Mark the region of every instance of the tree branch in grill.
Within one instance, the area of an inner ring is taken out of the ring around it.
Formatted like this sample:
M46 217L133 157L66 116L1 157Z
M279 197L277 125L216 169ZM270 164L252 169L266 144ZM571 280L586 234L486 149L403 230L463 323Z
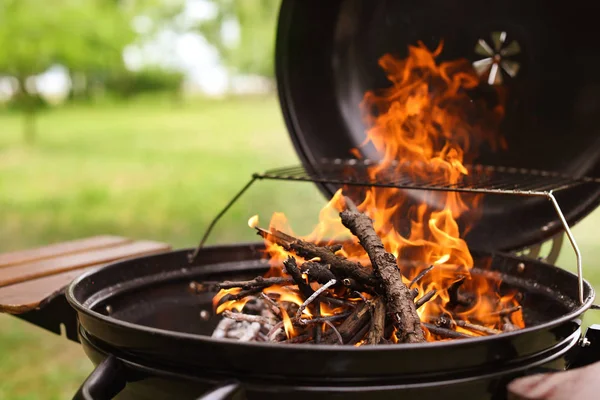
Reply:
M433 334L439 336L443 338L452 339L460 339L474 337L471 335L469 335L449 329L437 326L433 324L427 323L423 323L423 327L424 326Z
M320 324L316 324L313 328L313 335L314 341L317 345L321 342L322 336L321 326ZM320 301L316 299L314 308L315 312L315 317L319 318L321 316L321 312Z
M364 339L365 336L369 330L370 326L370 324L366 324L346 343L349 345L354 345Z
M306 261L301 267L303 272L309 276L309 281L315 281L319 283L324 284L328 282L333 279L336 279L335 275L329 270L326 265L317 262L311 261Z
M348 312L344 312L337 314L329 316L316 317L309 319L302 319L302 318L297 320L298 324L303 325L318 324L328 322L333 322L338 321L344 319L353 313L349 310Z
M347 343L366 325L367 325L371 316L369 303L364 302L353 311L351 315L346 318L346 319L337 329L342 338L343 343ZM335 334L331 333L322 339L324 343L335 344L338 340Z
M263 325L273 325L278 322L269 318L257 315L253 315L241 313L233 312L229 310L225 310L222 314L225 318L228 318L237 321L255 322L259 323Z
M274 229L272 231L268 231L261 228L256 228L259 235L281 246L285 249L293 252L299 256L307 259L319 258L321 264L329 265L330 269L338 279L352 278L363 284L374 287L378 286L379 280L372 274L370 270L359 263L351 261L335 254L330 247L322 247L315 244L298 239Z
M417 283L435 267L435 265L431 265L423 270L412 280L411 281L408 286L410 288L415 284Z
M283 263L286 271L291 277L298 287L305 299L311 297L314 293L314 291L308 283L303 279L301 270L297 266L296 259L290 255Z
M228 289L232 288L251 289L258 288L262 289L274 285L285 285L294 284L293 278L283 277L277 277L265 278L260 276L248 281L225 281L215 284L216 289ZM203 285L206 283L202 283Z
M378 294L375 290L367 286L363 285L359 283L354 279L350 278L345 278L342 282L343 285L352 291L359 292L357 293L364 292L374 295Z
M476 324L475 324L462 320L448 318L447 316L442 316L438 318L429 320L437 326L451 329L457 326L474 331L484 333L488 335L494 335L502 333L502 331Z
M388 311L394 318L394 323L397 327L400 341L411 343L425 342L425 338L415 306L411 292L402 281L400 271L397 266L395 257L391 254L386 252L382 242L373 227L372 220L366 215L357 211L345 210L339 213L343 223L359 240L362 246L368 254L374 269L381 279L384 288Z
M372 315L370 329L368 333L367 342L369 344L378 344L381 340L383 336L385 328L385 304L380 297L373 302L372 307Z
M490 316L501 316L501 317L505 316L509 316L514 313L520 311L522 308L522 306L518 305L519 306L515 306L497 311L490 313Z
M433 289L429 291L415 302L415 308L418 309L427 302L431 300L436 294L438 292L434 289Z
M336 284L336 280L332 278L332 280L322 286L306 299L306 301L299 307L295 317L296 320L300 319L302 313L307 306L311 303L322 293L330 287Z
M324 323L330 327L332 332L335 334L339 342L339 344L344 344L343 341L343 339L336 327L330 322L328 321L324 321Z
M453 308L459 306L468 306L470 303L470 301L459 293L460 288L467 278L463 276L457 280L450 285L447 290L449 296L449 300L446 307Z

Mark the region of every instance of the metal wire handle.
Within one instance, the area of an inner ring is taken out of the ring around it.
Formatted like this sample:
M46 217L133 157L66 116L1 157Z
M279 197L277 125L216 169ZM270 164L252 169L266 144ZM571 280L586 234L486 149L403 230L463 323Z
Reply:
M468 181L459 182L452 185L445 185L439 181L416 182L410 177L394 175L392 179L386 179L375 181L367 179L358 179L351 177L342 177L340 168L354 167L357 172L374 164L368 160L346 160L336 159L323 163L324 168L317 174L312 174L300 166L282 168L268 171L262 174L253 174L251 179L212 220L195 251L188 256L190 264L195 261L215 226L221 218L253 184L257 180L267 179L272 180L298 181L330 184L373 187L384 187L428 191L439 191L513 195L540 197L545 197L552 203L576 256L578 283L578 296L580 303L584 304L584 291L582 258L580 250L563 213L554 195L555 192L576 186L585 183L600 183L600 178L584 178L576 179L554 172L490 166L477 165L469 166L470 170L475 172L475 178L471 177ZM500 175L492 179L491 173ZM476 179L483 177L480 181Z

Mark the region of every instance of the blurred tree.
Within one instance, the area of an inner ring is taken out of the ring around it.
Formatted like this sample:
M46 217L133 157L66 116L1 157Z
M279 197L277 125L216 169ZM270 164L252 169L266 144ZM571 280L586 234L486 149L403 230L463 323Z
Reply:
M235 73L257 75L272 78L274 74L274 50L277 18L280 0L208 0L213 6L216 11L215 16L199 23L197 28L207 41L217 49L223 63ZM232 38L230 33L239 30L238 38Z
M28 0L0 0L0 75L14 76L19 82L18 92L14 99L16 104L24 113L24 134L27 142L33 142L35 135L35 116L42 103L35 87L35 76L41 74L54 64L63 64L72 72L88 73L92 71L103 71L122 66L122 49L134 36L126 13L121 12L114 1L102 0L54 0L50 1Z
M180 72L167 70L154 67L147 67L137 71L122 71L112 74L105 80L106 89L111 92L123 98L128 98L134 95L149 93L170 93L174 100L180 100L180 91L182 83L184 79L184 74Z

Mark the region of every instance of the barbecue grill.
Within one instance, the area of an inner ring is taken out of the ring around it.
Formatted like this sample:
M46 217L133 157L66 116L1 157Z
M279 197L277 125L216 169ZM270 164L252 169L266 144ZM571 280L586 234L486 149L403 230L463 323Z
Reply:
M456 6L440 1L415 2L342 0L283 0L277 32L276 69L279 95L286 124L303 165L276 169L254 175L209 226L198 247L118 262L81 276L70 285L65 297L77 314L77 323L59 298L47 308L60 311L34 321L42 325L66 324L68 337L80 341L96 368L75 397L79 399L132 398L230 399L383 398L412 395L421 399L458 398L506 398L506 384L516 377L542 371L558 371L600 360L593 342L594 327L583 338L580 317L593 305L594 291L583 277L584 262L569 227L595 209L600 199L600 142L595 119L600 103L595 53L588 50L597 36L594 13L584 1L572 7L544 2L486 4L469 0ZM448 191L485 194L482 217L466 237L476 262L471 274L501 276L503 284L524 294L522 304L527 328L494 336L459 341L360 347L235 342L210 337L220 318L212 313L212 294L189 291L189 281L244 279L263 274L269 266L262 258L263 244L203 246L216 222L251 185L260 180L284 180L316 183L328 198L340 187L394 187L417 199L424 191ZM377 66L377 57L390 52L402 55L408 45L420 40L432 48L443 38L446 58L467 58L482 77L482 88L504 85L512 92L501 128L511 147L498 154L482 148L476 164L467 166L470 173L452 185L404 172L401 162L374 181L368 171L379 163L376 151L363 146L360 160L349 155L364 139L365 125L356 111L365 91L388 84ZM564 232L572 246L577 264L577 276L553 266ZM535 259L542 241L555 240L549 258ZM583 34L564 29L572 21L593 32ZM509 254L529 248L529 258ZM476 267L489 262L489 270Z

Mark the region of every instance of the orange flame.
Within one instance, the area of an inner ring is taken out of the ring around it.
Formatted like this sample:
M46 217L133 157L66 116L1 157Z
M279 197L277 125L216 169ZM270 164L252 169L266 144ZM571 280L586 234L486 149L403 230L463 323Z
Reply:
M416 181L425 180L447 185L457 184L469 172L465 165L474 161L479 147L484 144L493 150L507 148L504 139L498 135L499 125L504 116L504 92L499 88L485 98L472 95L480 83L468 60L463 59L441 62L436 61L443 49L443 42L432 52L421 43L408 47L408 57L402 60L386 53L378 62L392 84L388 89L366 92L361 105L367 126L366 137L361 147L372 146L382 158L368 172L372 180L406 175ZM500 296L498 283L469 272L475 263L463 236L475 221L482 196L455 192L415 192L392 188L372 187L367 188L345 187L338 191L321 211L318 222L312 233L301 238L308 241L329 244L344 242L344 248L337 253L366 265L370 264L368 257L358 242L341 223L338 213L345 208L344 195L359 201L358 209L369 216L387 251L396 256L406 284L424 267L433 264L435 268L416 284L420 294L436 289L436 296L417 311L422 319L450 314L465 321L473 321L491 328L500 328L504 320L495 311L519 304L515 296ZM266 248L272 267L269 275L283 275L281 264L290 255L282 248L266 239ZM448 288L461 277L465 278L462 288L471 296L466 304L452 304ZM274 213L269 227L295 236L283 213ZM525 326L520 310L508 317L517 328ZM276 292L281 295L283 288L267 288L266 293ZM426 332L427 340L436 340L433 334ZM291 326L285 329L289 338L293 330ZM298 297L290 301L296 304L303 301ZM258 218L248 221L252 227ZM357 148L351 153L361 156ZM300 265L305 261L296 256Z
M258 215L253 215L248 221L248 225L250 228L254 228L258 226L259 220L259 219Z
M282 307L280 307L285 333L288 339L296 336L295 328L294 327L291 320L288 315L287 311Z

